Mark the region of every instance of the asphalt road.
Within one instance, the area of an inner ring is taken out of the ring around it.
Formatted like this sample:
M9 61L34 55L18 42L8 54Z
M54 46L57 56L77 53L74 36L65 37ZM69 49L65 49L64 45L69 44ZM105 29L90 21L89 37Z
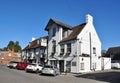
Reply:
M103 77L105 79L103 76L107 76L105 75L89 74L87 75L88 74L81 75L71 74L63 75L59 75L55 77L53 76L45 76L34 73L27 73L24 71L14 69L10 69L5 66L1 66L0 64L0 83L105 83L103 82L108 83L113 83L111 82L116 83L120 83L119 80L118 78L118 80L114 82L110 80L107 79L108 80L102 80ZM115 75L113 72L112 75ZM110 76L106 77L107 78Z

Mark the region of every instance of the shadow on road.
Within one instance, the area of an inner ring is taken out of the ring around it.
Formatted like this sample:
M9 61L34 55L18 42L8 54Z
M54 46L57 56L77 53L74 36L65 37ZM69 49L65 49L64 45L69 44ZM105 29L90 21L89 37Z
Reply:
M75 77L82 78L93 79L98 81L102 81L112 83L120 83L120 72L114 71L110 71L112 72L108 72L94 73L84 74L78 75Z

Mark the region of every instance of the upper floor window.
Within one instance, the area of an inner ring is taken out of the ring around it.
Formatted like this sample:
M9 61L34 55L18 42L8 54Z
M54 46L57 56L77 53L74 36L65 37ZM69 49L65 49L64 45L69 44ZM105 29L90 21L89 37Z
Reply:
M52 50L53 53L57 52L56 51L56 41L54 39L52 42L53 45Z
M65 37L65 30L63 29L62 33L62 37Z
M64 27L62 31L62 37L64 37L62 38L67 37L68 33L66 28L65 30Z
M97 48L93 47L93 54L96 54L96 49Z
M63 44L59 46L61 47L60 53L61 55L64 54L64 45Z
M56 28L53 28L53 35L51 36L55 36L56 30Z
M67 44L67 54L69 55L71 52L71 43Z

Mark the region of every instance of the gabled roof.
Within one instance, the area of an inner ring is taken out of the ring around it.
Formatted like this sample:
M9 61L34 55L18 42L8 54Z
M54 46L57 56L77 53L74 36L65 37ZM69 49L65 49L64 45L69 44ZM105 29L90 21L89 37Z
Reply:
M82 31L86 24L87 23L82 23L84 24L81 24L72 28L72 30L71 34L67 37L61 40L60 43L63 42L69 41L72 40L77 39L78 34Z
M110 53L117 54L119 53L120 55L120 47L112 47L108 49L107 53L110 54Z
M45 30L49 30L49 27L47 26L50 26L54 23L62 27L63 28L71 29L72 27L72 26L65 24L59 21L55 20L51 18L48 23L45 29Z
M112 47L110 48L109 48L105 56L108 57L110 57L110 55L114 55L112 58L112 60L120 60L120 47Z
M40 44L37 44L37 40L39 39L35 40L31 42L30 43L30 44L26 46L23 50L34 49L32 48L37 48L41 46Z
M38 45L37 40L38 40L42 39L40 38L35 40L31 42L29 42L31 43L27 45L23 50L27 50L37 48L42 47L40 43ZM48 36L46 36L41 38L46 38L47 40Z

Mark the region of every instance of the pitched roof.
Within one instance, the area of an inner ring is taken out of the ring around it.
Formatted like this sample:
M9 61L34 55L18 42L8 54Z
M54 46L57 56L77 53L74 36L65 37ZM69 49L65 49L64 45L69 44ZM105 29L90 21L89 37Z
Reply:
M87 23L82 23L84 24L81 24L72 28L72 30L71 34L67 37L61 40L60 43L63 42L69 41L72 40L77 39L78 34L81 32L86 24Z
M108 57L110 57L110 55L114 55L112 58L112 60L120 60L120 47L112 47L110 48L109 48L105 56Z
M45 29L45 30L49 30L48 26L50 26L54 23L60 26L62 26L62 28L72 29L71 28L73 27L69 25L68 25L56 20L51 18L48 23Z
M25 50L37 48L42 47L40 43L38 45L37 40L38 40L42 39L40 38L35 40L31 42L29 42L31 43L27 45L23 50ZM44 36L46 37L41 37L44 38L48 38L48 36Z
M31 42L30 43L30 44L26 46L23 50L29 50L27 49L37 48L41 46L40 44L37 44L37 40L39 39L35 40Z
M119 53L120 55L120 47L112 47L110 48L109 48L107 52L108 54L112 53L117 54Z

